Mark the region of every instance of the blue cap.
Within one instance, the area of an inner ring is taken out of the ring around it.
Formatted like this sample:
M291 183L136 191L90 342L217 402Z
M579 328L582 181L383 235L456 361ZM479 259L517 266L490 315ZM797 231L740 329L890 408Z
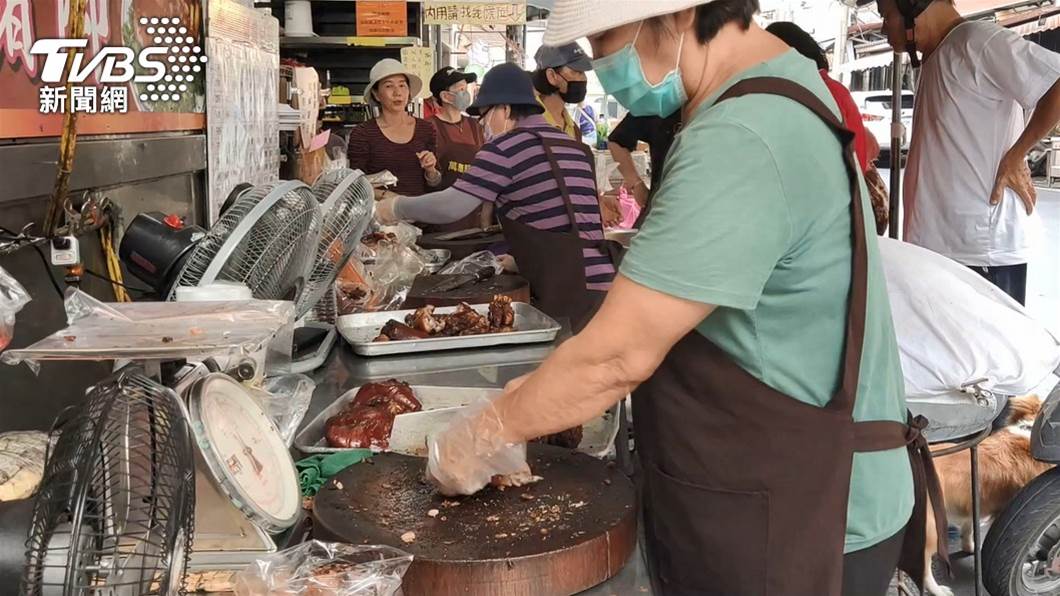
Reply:
M535 108L539 114L544 111L536 97L530 75L515 63L505 63L496 66L487 72L483 78L475 102L466 110L470 116L479 116L483 112L494 106L501 105L520 105Z
M577 43L569 43L561 46L541 46L535 55L535 61L539 70L550 68L557 69L564 66L568 67L577 72L586 72L592 70L592 62L582 49Z

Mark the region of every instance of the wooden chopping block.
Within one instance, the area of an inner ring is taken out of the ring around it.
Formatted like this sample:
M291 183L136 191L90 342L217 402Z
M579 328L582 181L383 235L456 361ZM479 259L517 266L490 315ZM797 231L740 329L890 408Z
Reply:
M514 302L530 303L530 289L528 281L517 275L503 274L480 282L472 283L461 288L446 292L436 292L432 289L444 281L467 276L455 275L422 275L417 277L403 305L404 309L413 309L428 305L441 306L454 306L464 302L471 304L489 303L495 295L510 296Z

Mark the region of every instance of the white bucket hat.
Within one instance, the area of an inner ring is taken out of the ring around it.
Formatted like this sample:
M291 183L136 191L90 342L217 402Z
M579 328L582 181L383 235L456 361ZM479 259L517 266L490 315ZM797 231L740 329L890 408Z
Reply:
M549 16L543 42L545 45L554 46L565 44L581 38L591 36L620 26L658 16L675 13L694 6L709 3L711 0L555 0L555 5Z
M372 98L371 92L377 83L389 77L397 75L405 75L408 80L410 92L410 99L416 98L419 94L423 87L423 82L419 77L411 72L399 61L392 58L386 58L376 63L372 68L370 72L370 81L366 87L364 93L365 101L373 105L377 102Z

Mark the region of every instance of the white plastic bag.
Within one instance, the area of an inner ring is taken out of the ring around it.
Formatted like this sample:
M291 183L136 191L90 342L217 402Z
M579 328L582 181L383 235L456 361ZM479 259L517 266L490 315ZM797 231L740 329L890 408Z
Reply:
M309 407L316 384L311 378L302 374L290 374L273 377L266 379L263 387L264 391L260 393L263 409L276 426L283 440L287 446L291 446L295 434Z
M984 378L981 388L1003 395L1022 395L1037 389L1060 365L1060 342L1041 324L1029 316L1024 308L999 289L963 265L928 250L887 238L879 241L905 379L906 397L929 400L955 394L966 384Z
M235 576L235 595L243 596L393 596L400 589L403 576L413 559L412 555L388 546L356 546L345 544L320 542L314 540L257 560Z
M15 320L15 316L30 299L29 295L23 287L0 266L0 353L10 344L13 335Z

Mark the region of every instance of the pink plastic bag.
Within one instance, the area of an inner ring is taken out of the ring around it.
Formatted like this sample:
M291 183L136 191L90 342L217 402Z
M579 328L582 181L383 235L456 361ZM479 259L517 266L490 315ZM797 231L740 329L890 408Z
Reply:
M632 194L624 186L619 189L619 202L623 217L620 227L624 229L632 229L641 212L641 208Z

